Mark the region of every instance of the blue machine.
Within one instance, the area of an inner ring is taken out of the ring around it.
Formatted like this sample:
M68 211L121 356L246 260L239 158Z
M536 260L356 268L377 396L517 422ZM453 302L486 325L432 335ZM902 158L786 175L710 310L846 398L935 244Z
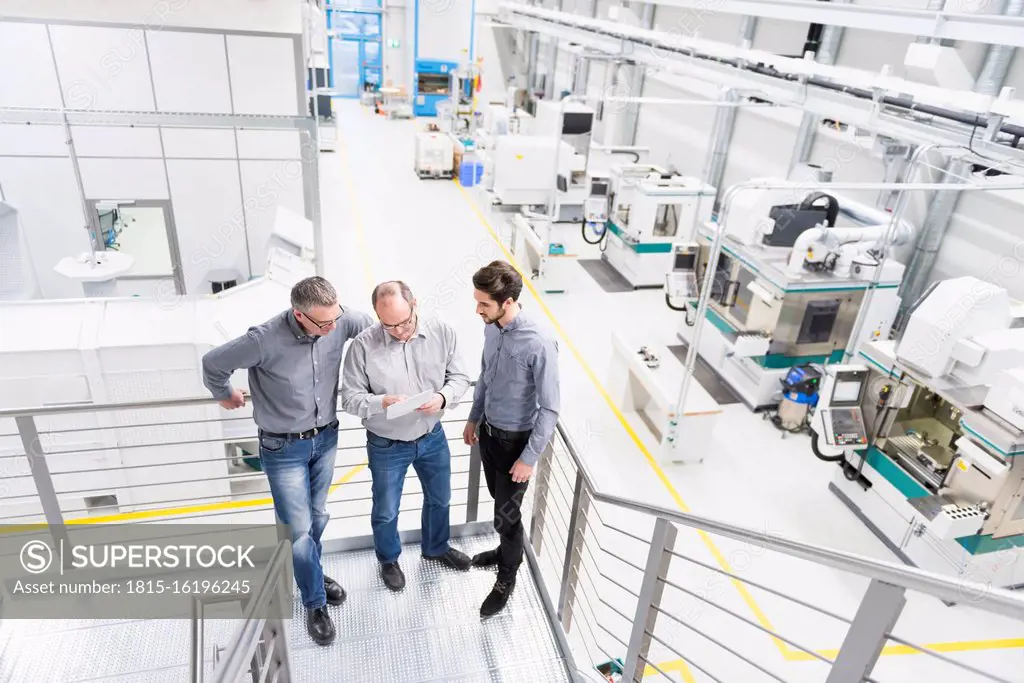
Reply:
M451 73L458 69L458 62L421 59L417 59L414 64L413 87L413 111L415 116L437 116L437 103L451 98Z

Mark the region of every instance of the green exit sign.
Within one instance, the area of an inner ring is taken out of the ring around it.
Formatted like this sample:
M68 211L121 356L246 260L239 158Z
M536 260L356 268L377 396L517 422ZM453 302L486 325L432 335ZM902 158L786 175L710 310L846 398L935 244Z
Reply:
M400 47L400 41L397 39L389 39L388 42L388 47L392 48L396 48Z

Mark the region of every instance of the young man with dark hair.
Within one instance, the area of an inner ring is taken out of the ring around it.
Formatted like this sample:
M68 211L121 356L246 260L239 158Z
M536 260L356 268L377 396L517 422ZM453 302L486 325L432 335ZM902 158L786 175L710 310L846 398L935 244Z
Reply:
M488 617L504 609L514 588L524 551L524 531L521 515L521 505L539 457L553 436L558 417L560 398L558 373L557 342L524 314L518 301L523 285L521 275L507 262L495 261L476 272L473 277L476 311L486 324L481 374L476 385L473 403L464 432L465 444L479 443L483 470L489 491L494 500L494 526L500 538L499 547L476 555L472 560L475 566L497 566L497 581L481 607L481 616Z
M344 344L372 324L369 314L343 309L333 286L318 275L296 282L291 291L291 307L246 333L206 353L202 360L204 385L226 410L245 406L245 395L229 383L234 370L248 368L249 389L253 400L253 417L259 433L259 459L269 481L276 514L291 530L294 573L307 614L306 627L316 644L329 645L335 638L335 627L325 606L342 604L347 596L341 585L323 574L321 563L321 538L329 518L326 502L333 476L338 436L337 401Z

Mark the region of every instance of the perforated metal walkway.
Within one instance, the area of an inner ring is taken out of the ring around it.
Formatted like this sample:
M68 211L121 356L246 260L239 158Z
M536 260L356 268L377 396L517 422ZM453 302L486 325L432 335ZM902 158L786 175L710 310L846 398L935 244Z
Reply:
M304 613L298 602L289 630L292 676L295 683L346 682L425 683L431 681L507 683L534 680L554 683L570 681L528 564L523 564L514 594L504 612L482 621L478 607L494 583L494 570L473 569L466 574L421 561L418 545L405 546L400 562L408 580L404 591L395 595L382 584L372 550L337 553L324 556L324 572L341 582L349 593L345 606L329 608L339 634L333 646L317 647L306 635ZM189 621L0 621L0 682L35 681L138 683L179 683L188 681ZM205 621L207 649L226 642L237 622L213 619ZM456 539L452 543L470 555L496 545L496 535Z

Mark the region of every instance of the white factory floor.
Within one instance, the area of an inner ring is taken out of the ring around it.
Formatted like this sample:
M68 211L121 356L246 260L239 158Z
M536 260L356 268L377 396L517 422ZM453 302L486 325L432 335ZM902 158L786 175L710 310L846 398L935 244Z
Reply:
M561 348L562 415L603 491L721 519L782 535L895 562L888 550L826 489L834 468L815 459L804 436L782 439L772 426L740 405L725 406L714 448L700 465L656 465L654 438L637 416L612 409L605 387L611 359L610 330L621 329L646 342L673 344L680 314L667 310L660 290L607 294L576 264L566 294L545 294L540 302L529 288L522 296L526 313L554 329ZM414 133L424 121L390 121L351 101L335 101L339 149L322 155L321 172L326 270L348 304L368 311L371 285L388 278L407 281L425 309L454 325L471 376L478 372L483 330L474 312L470 275L493 258L509 258L495 238L502 230L502 217L477 204L475 193L449 181L419 179L413 172ZM1024 680L1024 630L1019 623L910 594L908 604L894 632L905 640L938 648L951 657L1009 680ZM676 545L685 554L852 618L867 582L854 577L730 542L682 530ZM702 594L800 645L833 657L846 632L843 625L753 588L746 592L702 569L686 569L702 583L717 587ZM742 622L720 621L706 604L697 614L710 632L733 623L730 643L785 680L823 681L826 668ZM875 671L876 681L916 680L961 682L985 679L955 669L929 657L894 648L886 652ZM763 680L755 668L736 669L731 655L676 628L698 664L724 680ZM676 663L666 670L676 680L714 680ZM646 557L638 550L632 560L642 565ZM627 585L640 585L637 576L626 576Z

